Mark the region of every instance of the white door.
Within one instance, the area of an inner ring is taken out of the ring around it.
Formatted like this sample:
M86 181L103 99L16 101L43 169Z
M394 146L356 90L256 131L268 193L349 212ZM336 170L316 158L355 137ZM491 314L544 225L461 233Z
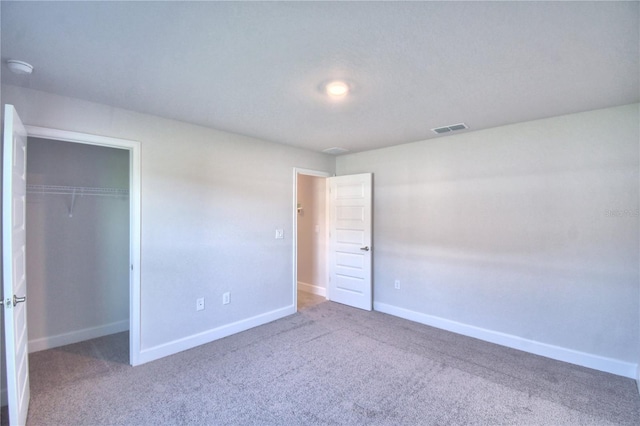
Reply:
M329 300L366 310L372 310L372 173L334 177L328 178L330 215L329 220Z
M27 133L12 105L5 105L3 152L2 223L3 275L3 303L5 311L4 321L8 400L10 425L24 425L26 422L30 396L29 379L27 325L26 304L25 235L26 171L26 151Z

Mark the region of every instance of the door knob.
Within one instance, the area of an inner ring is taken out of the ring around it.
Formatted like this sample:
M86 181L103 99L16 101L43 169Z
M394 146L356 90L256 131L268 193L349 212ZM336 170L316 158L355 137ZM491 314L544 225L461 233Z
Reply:
M15 306L19 303L22 303L26 301L26 296L24 297L17 297L15 294L13 297L13 306Z
M367 246L363 247L361 247L360 250L367 251L369 251L369 247Z

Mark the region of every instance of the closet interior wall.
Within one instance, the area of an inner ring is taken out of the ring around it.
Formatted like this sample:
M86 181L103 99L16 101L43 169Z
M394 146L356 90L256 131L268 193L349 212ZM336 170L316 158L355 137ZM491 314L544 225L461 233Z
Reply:
M83 188L129 190L129 152L125 150L66 142L29 138L27 152L27 181L28 189L26 217L27 221L28 325L30 352L46 349L128 329L129 321L129 200L125 190L112 195L82 194ZM51 191L51 187L79 188L75 196L67 191Z

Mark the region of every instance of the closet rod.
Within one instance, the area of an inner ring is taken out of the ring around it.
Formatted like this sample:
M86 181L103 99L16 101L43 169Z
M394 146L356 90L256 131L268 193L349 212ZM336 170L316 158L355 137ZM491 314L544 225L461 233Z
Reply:
M26 185L27 194L42 195L48 194L57 195L71 195L70 204L68 214L69 218L73 217L73 213L77 196L94 196L109 197L126 198L130 195L128 189L108 188L85 187L65 186L43 185Z
M35 185L34 185L27 185L27 194L46 194L61 195L84 196L84 195L91 196L122 197L129 197L129 190L125 189L113 188L80 187L74 186Z

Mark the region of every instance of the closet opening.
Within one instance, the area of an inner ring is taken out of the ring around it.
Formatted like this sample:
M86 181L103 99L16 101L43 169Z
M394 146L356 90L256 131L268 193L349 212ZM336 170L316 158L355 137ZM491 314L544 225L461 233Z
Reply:
M26 265L28 273L27 297L29 301L27 320L30 354L48 349L74 344L73 350L92 356L109 356L111 361L130 364L130 282L131 272L130 214L131 150L29 136L27 146L26 255ZM39 367L32 364L32 369L36 375ZM87 342L84 347L78 342Z
M327 263L327 199L326 178L331 176L325 172L300 169L295 169L294 174L295 189L294 194L294 256L294 305L298 311L327 300L327 286L328 282Z

